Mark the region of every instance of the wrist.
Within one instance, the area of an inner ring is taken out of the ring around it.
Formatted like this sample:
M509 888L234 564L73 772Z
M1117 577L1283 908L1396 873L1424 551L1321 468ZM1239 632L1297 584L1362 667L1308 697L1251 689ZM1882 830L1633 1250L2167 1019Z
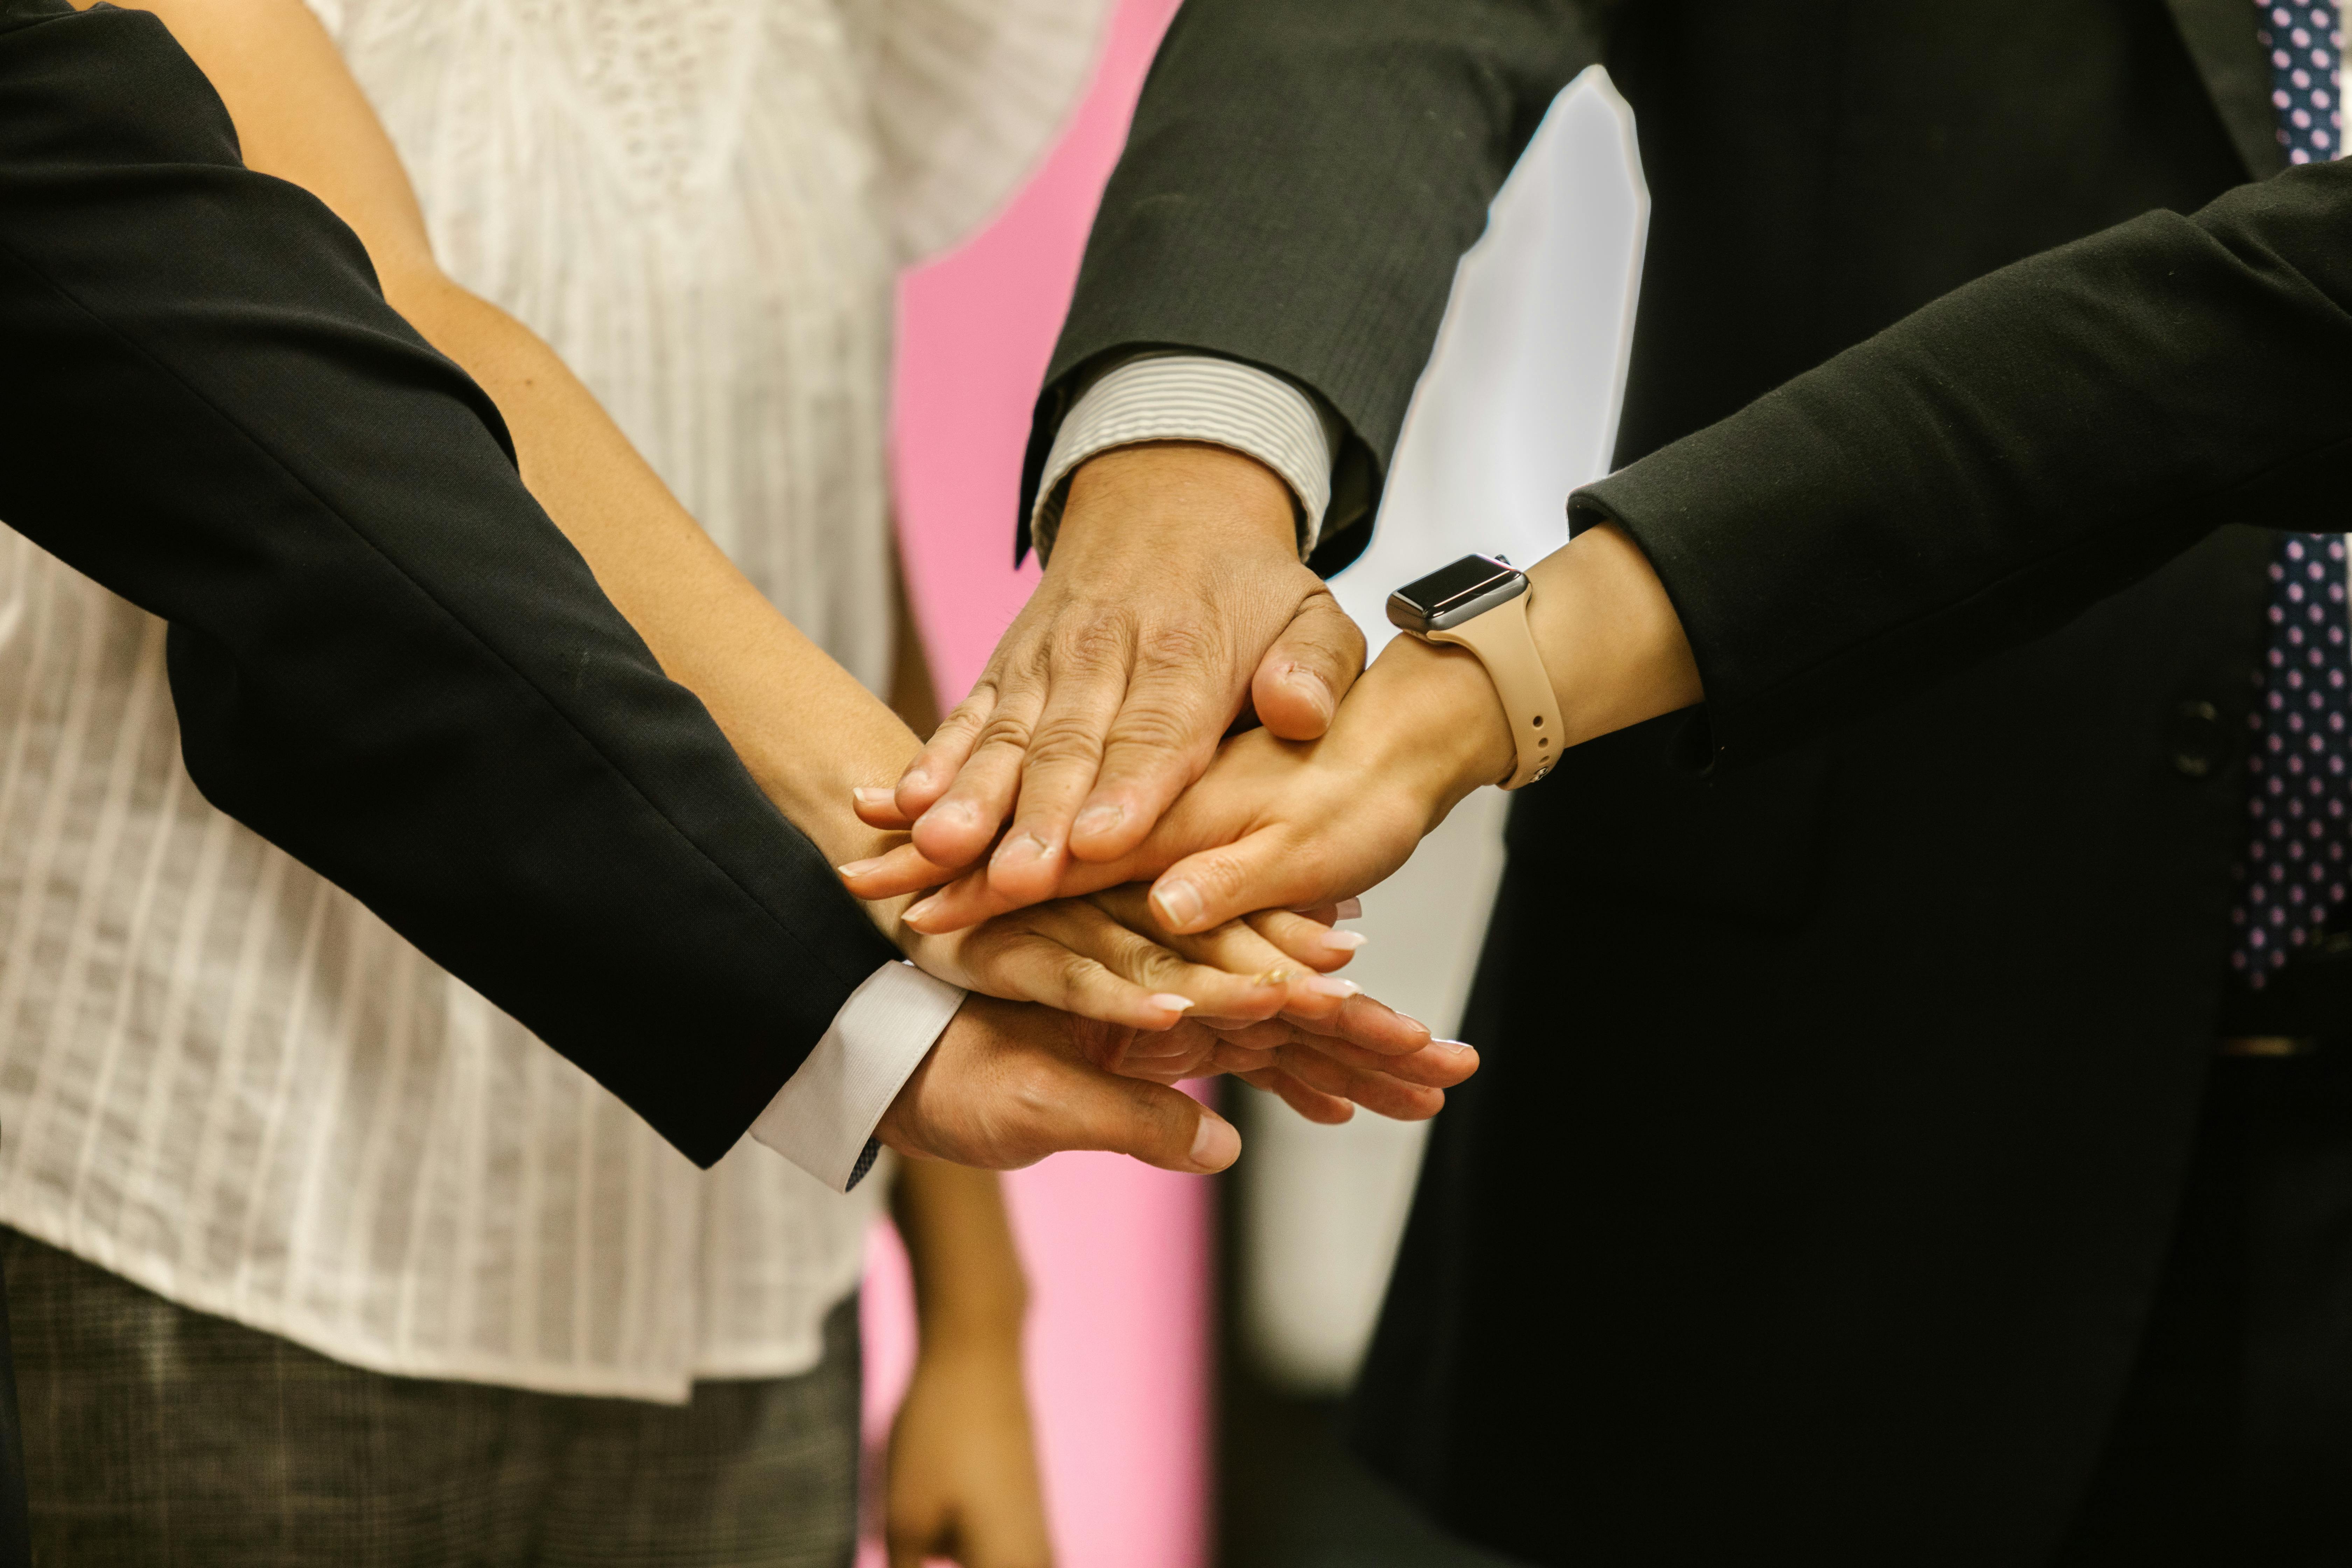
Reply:
M1507 714L1483 664L1468 649L1428 643L1409 634L1392 638L1342 705L1330 743L1347 756L1344 764L1406 792L1427 816L1423 832L1440 823L1460 801L1478 788L1507 778L1517 763L1517 748Z
M1695 657L1670 597L1640 547L1612 522L1586 531L1531 569L1530 627L1552 683L1563 726L1561 743L1567 747L1705 700Z
M928 1358L944 1357L1001 1359L1018 1365L1025 1323L1025 1301L1016 1299L1009 1302L963 1303L918 1313L919 1354Z
M1267 465L1234 449L1206 443L1162 441L1113 447L1085 461L1073 473L1049 570L1068 574L1108 554L1146 548L1163 563L1171 552L1219 561L1272 556L1294 567L1297 563L1296 502L1287 483Z

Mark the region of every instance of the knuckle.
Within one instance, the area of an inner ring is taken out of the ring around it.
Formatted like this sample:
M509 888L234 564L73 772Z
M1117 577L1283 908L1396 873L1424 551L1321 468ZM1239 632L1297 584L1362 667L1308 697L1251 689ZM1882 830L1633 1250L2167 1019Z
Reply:
M1105 615L1066 618L1057 624L1045 655L1053 668L1086 672L1125 668L1135 644L1133 634L1122 615Z
M1173 704L1163 698L1130 703L1115 721L1104 748L1185 756L1213 745L1222 724L1204 721L1197 704Z
M1001 709L990 716L975 731L975 751L1003 746L1024 751L1029 743L1031 726L1024 720Z
M1060 996L1066 999L1078 997L1097 987L1108 972L1095 960L1082 953L1065 949L1060 952L1053 966L1054 983Z
M1224 639L1217 627L1203 621L1160 623L1141 633L1137 641L1137 651L1141 662L1189 670L1213 668L1223 659Z
M1236 856L1226 854L1213 854L1202 858L1188 869L1187 877L1210 893L1229 900L1240 893L1247 882L1248 871Z
M1096 730L1078 716L1055 718L1035 727L1030 734L1026 749L1033 764L1061 765L1093 763L1100 757L1104 742Z

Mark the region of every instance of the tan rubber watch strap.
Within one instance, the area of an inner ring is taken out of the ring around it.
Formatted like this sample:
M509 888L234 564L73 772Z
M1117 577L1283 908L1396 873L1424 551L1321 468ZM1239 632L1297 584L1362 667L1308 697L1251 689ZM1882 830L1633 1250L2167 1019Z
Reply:
M1561 725L1551 682L1526 615L1533 595L1532 588L1452 629L1424 634L1428 641L1458 645L1474 653L1483 663L1510 719L1517 752L1517 766L1500 787L1513 791L1545 776L1559 755Z

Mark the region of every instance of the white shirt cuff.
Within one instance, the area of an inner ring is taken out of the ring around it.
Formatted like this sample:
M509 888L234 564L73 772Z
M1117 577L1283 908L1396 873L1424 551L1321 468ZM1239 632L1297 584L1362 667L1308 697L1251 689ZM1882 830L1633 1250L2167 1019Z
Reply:
M1062 514L1069 476L1082 462L1110 448L1149 441L1200 441L1226 447L1263 462L1286 481L1297 507L1301 560L1314 550L1330 499L1333 459L1340 440L1340 422L1319 401L1279 375L1222 356L1149 352L1119 363L1094 380L1064 420L1047 457L1031 521L1031 540L1042 561L1049 555Z
M887 1108L961 1006L967 993L901 962L885 963L853 993L819 1042L751 1127L751 1135L836 1191L848 1191L873 1163L872 1133Z

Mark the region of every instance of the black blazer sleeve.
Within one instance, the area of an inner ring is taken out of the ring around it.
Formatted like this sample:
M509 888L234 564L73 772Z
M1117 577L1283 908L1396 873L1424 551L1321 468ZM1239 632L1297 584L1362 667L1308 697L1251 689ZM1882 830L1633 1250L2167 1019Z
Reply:
M169 623L169 670L190 774L210 800L341 886L621 1097L688 1155L707 1165L733 1144L822 1034L852 990L894 955L821 858L761 795L696 699L669 681L520 482L497 409L385 305L358 240L305 192L243 168L229 120L209 85L152 16L104 7L77 15L59 0L0 0L0 518L70 563Z
M1738 414L1656 452L1572 498L1571 527L1615 518L1638 540L1667 586L1699 659L1717 759L1731 763L1789 744L1979 658L2053 629L2227 522L2332 532L2352 524L2352 164L2330 163L2233 190L2190 217L2160 211L1985 276L1759 400Z
M1341 500L1312 564L1328 574L1361 552L1370 530L1344 525L1373 507L1413 387L1432 349L1457 260L1484 230L1489 203L1562 86L1600 58L1608 0L1187 0L1162 43L1091 233L1076 293L1035 412L1023 485L1021 542L1045 458L1084 370L1102 356L1156 344L1213 353L1275 370L1318 392L1349 428L1340 468L1365 475L1351 509Z

